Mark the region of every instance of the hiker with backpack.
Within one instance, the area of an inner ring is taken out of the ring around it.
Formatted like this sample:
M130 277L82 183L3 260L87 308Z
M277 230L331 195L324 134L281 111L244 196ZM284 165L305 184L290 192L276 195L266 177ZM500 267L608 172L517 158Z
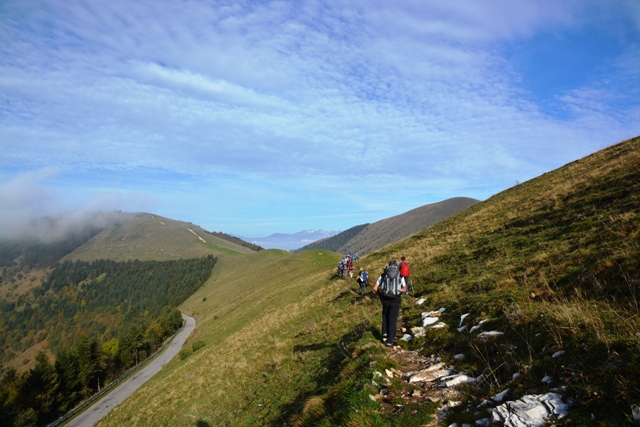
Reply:
M404 279L405 283L407 286L407 291L404 292L404 294L407 294L409 290L413 289L409 289L410 285L410 277L411 273L409 264L406 261L406 257L402 255L401 259L400 268L399 267L400 274Z
M353 260L351 256L351 254L347 254L345 260L346 258L347 264L346 262L346 267L348 270L351 278L353 278L353 274L354 270Z
M360 266L360 271L358 276L357 276L356 280L359 285L359 295L363 295L366 294L366 286L368 282L368 272L363 269L365 268L361 267Z
M399 267L396 260L391 260L374 286L374 292L378 293L380 297L382 305L382 335L387 347L392 347L394 343L396 332L397 321L400 309L401 295L407 288L404 278L400 274Z

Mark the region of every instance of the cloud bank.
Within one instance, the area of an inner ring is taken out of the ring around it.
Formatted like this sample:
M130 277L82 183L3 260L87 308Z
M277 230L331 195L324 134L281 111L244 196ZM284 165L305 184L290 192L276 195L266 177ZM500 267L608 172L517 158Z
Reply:
M27 176L42 170L58 171L40 178L56 190L42 197L72 198L71 208L83 208L94 195L122 191L133 197L107 203L131 210L141 195L164 215L196 221L205 226L250 236L309 228L344 229L356 223L370 222L455 195L482 198L640 132L639 88L640 8L637 2L544 1L360 2L165 1L92 1L4 2L0 41L1 139L0 169L12 187L25 185L25 200L37 195ZM35 215L48 207L13 199L2 220ZM561 58L548 65L543 58Z

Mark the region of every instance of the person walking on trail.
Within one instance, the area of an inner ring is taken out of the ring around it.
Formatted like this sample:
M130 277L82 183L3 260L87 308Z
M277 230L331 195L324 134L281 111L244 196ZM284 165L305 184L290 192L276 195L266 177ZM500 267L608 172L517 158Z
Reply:
M395 339L398 315L400 310L401 294L406 291L406 283L400 274L398 264L396 260L391 260L381 276L378 279L374 287L374 292L379 294L382 305L382 335L387 347L392 347Z
M353 274L354 270L353 260L351 256L351 254L347 254L345 258L347 262L346 265L346 267L348 270L351 278L353 278Z
M360 266L360 271L358 276L357 276L356 280L359 285L359 295L363 295L366 294L366 286L368 282L368 272L363 269L365 268L361 267Z
M400 274L404 280L407 287L407 290L403 294L407 294L409 290L410 278L411 273L409 264L406 261L406 257L402 255L399 271L400 269Z

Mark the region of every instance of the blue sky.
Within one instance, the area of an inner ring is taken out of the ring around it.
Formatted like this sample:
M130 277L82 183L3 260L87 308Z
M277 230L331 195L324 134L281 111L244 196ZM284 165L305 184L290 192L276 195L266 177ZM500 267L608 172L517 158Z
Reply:
M640 134L640 2L631 0L575 1L491 0L425 1L121 1L7 1L0 3L0 228L17 229L26 220L54 212L84 210L148 211L201 225L207 229L254 237L312 229L336 230L389 217L423 205L459 195L482 199L612 144Z

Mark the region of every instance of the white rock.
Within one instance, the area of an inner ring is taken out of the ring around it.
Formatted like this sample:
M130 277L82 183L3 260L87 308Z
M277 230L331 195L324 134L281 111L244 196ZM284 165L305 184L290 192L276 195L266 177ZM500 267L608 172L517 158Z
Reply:
M443 377L449 376L453 372L450 370L444 370L427 371L421 371L411 376L408 383L425 382L430 382L438 380Z
M444 367L444 363L437 363L421 371L422 372L430 372L439 370L443 368Z
M510 389L505 389L505 390L499 393L492 397L493 400L497 402L501 402L509 390Z
M463 326L457 329L459 333L460 332L464 332L467 329L466 325Z
M449 401L438 410L437 413L438 422L440 423L444 421L444 420L448 414L449 410L454 407L458 406L463 403L462 402L456 401Z
M409 334L404 334L403 337L400 338L400 340L405 341L409 341L413 340L413 336Z
M439 318L435 317L426 317L424 318L423 319L423 324L422 322L423 327L437 323L439 320Z
M475 424L482 427L490 427L491 425L491 419L489 418L486 418L482 419L476 420Z
M474 332L476 330L480 329L484 323L485 323L489 320L487 319L483 319L485 320L480 321L477 325L472 327L470 331L470 332Z
M430 329L440 329L446 327L446 324L442 322L440 322L432 326L431 327Z
M447 427L459 427L461 426L457 423L452 423L454 424L451 424Z
M373 385L377 387L379 387L379 384L374 380L371 381L372 385Z
M493 337L499 336L503 334L503 332L497 331L490 331L486 332L481 332L478 336L481 340L485 341Z
M553 381L552 377L551 377L547 375L548 376L546 376L540 381L547 384L551 384Z
M461 315L460 322L459 326L462 326L463 322L466 317L470 315L470 313L466 313L466 314Z
M513 374L512 379L514 380L518 378L519 376L519 372L518 374L517 372Z
M370 394L369 396L372 401L377 402L377 401L376 397Z
M421 316L423 319L429 317L439 317L440 313L439 311L431 311L429 312L425 312L421 313Z
M425 330L424 327L412 327L411 330L412 334L414 334L414 335Z
M456 386L463 383L472 383L477 381L477 378L470 377L466 375L462 374L458 375L457 375L452 378L448 379L444 379L439 385L441 387L446 387L448 388Z
M446 308L441 308L437 311L440 313L442 313L446 311Z
M380 377L382 377L382 373L378 372L379 371L374 371L373 374L373 378Z
M632 413L634 421L639 425L640 425L640 407L633 405L632 408Z
M393 379L394 377L394 373L387 369L385 369L386 376L390 379Z
M421 305L427 300L424 298L420 298L420 299L416 301L416 305Z
M507 402L495 408L492 414L492 421L505 427L540 427L550 420L557 419L562 419L568 415L569 406L562 402L560 394L549 393L545 395L526 395L516 401Z
M456 354L455 356L454 354L454 359L457 360L461 360L465 358L465 355L463 354Z
M554 359L559 357L565 354L567 352L563 350L561 350L556 352L552 355L552 359L553 357Z

